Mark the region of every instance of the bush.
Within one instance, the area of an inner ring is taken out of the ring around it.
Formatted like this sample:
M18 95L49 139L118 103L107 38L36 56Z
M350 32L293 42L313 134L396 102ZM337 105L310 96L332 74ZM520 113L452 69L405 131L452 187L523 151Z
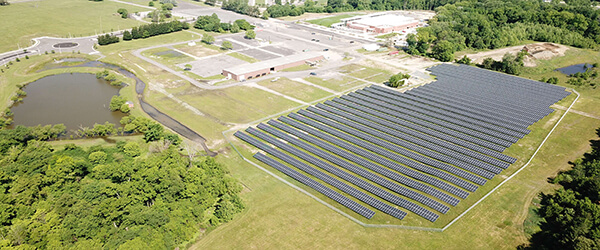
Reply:
M129 113L130 111L130 109L129 104L126 103L122 105L121 104L120 111L123 113Z
M127 142L123 147L123 153L128 156L132 157L136 157L140 155L141 153L141 149L138 143L134 142Z
M92 164L101 164L105 163L107 158L107 154L106 153L101 151L97 151L90 154L89 154L88 158Z

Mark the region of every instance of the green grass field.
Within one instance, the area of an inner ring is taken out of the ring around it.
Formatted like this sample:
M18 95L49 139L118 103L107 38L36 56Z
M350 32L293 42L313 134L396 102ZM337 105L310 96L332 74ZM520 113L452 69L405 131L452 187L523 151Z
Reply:
M345 91L358 86L366 84L364 82L345 76L339 78L335 78L325 79L313 76L311 76L303 79L310 82L327 88L336 91L340 92Z
M323 90L304 84L285 78L281 78L273 83L271 79L265 80L258 82L259 85L264 86L268 88L278 92L292 97L306 102L310 102L318 100L332 95L332 94Z
M142 8L110 1L95 2L91 1L67 0L54 0L52 1L36 1L17 3L0 8L0 30L2 37L0 40L0 52L15 50L20 46L22 48L30 46L32 38L43 36L65 37L72 36L89 36L97 33L108 32L140 25L143 23L130 19L123 19L115 12L120 8L126 8L130 13L147 10Z
M600 120L576 114L570 112L564 119L529 166L482 202L447 230L442 233L396 229L364 228L356 224L303 194L296 191L265 173L244 162L229 148L222 151L231 153L221 155L219 160L232 167L232 173L242 181L247 188L243 198L251 208L247 210L234 221L211 232L191 248L200 249L219 247L228 248L244 247L277 248L299 247L306 248L319 248L338 247L342 245L346 248L397 248L492 249L512 249L527 242L527 235L524 230L525 226L530 227L533 222L524 220L532 213L529 206L538 193L553 190L555 186L547 183L547 178L568 167L568 162L574 160L589 149L589 140L597 138L594 130L600 126ZM506 154L517 157L518 161L475 193L452 209L432 226L442 227L461 212L528 161L534 150L564 112L558 110L531 127L532 133L507 150ZM582 96L574 106L575 110L583 109L592 104L598 104L597 99L600 95L591 87L577 88ZM575 51L560 60L566 64L581 63L576 57L590 51ZM251 156L255 149L230 137L246 157ZM567 107L576 98L573 94L557 104ZM418 223L417 219L410 223ZM555 66L561 64L555 61ZM296 182L297 186L304 187Z
M261 60L255 59L257 58L252 57L236 52L231 52L233 53L229 53L226 55L245 61L251 63L259 62Z
M318 25L329 27L333 24L340 22L341 19L347 18L355 16L357 16L360 14L343 14L334 16L330 17L324 18L319 19L309 20L307 22Z

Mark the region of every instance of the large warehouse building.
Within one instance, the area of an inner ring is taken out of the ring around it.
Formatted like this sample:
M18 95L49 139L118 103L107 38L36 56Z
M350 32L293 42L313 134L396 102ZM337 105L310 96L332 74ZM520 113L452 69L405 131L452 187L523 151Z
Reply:
M301 53L299 54L282 57L250 64L241 65L225 69L223 69L222 75L228 78L240 81L254 78L266 75L280 70L305 64L313 64L324 59L324 56L318 53Z
M396 14L384 13L386 14L379 13L377 14L367 15L347 18L345 19L341 19L341 23L333 25L370 33L382 34L401 31L404 30L417 27L419 23L419 21L411 17Z

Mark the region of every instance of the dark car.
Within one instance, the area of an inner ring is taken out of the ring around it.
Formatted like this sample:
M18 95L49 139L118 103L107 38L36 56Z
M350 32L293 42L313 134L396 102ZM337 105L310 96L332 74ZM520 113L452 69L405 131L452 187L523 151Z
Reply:
M313 76L318 74L314 72L310 72L310 75L314 75Z
M354 41L350 41L350 43L354 43Z
M329 51L329 49L325 48L327 49L323 49L323 51Z

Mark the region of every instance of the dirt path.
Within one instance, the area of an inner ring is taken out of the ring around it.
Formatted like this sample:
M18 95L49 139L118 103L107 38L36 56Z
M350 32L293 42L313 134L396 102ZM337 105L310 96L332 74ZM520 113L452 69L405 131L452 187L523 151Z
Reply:
M595 115L591 114L585 112L572 109L571 108L570 112L573 113L587 117L595 119L600 120L600 117ZM567 107L562 106L558 105L552 105L551 108L554 108L562 110L567 110Z

